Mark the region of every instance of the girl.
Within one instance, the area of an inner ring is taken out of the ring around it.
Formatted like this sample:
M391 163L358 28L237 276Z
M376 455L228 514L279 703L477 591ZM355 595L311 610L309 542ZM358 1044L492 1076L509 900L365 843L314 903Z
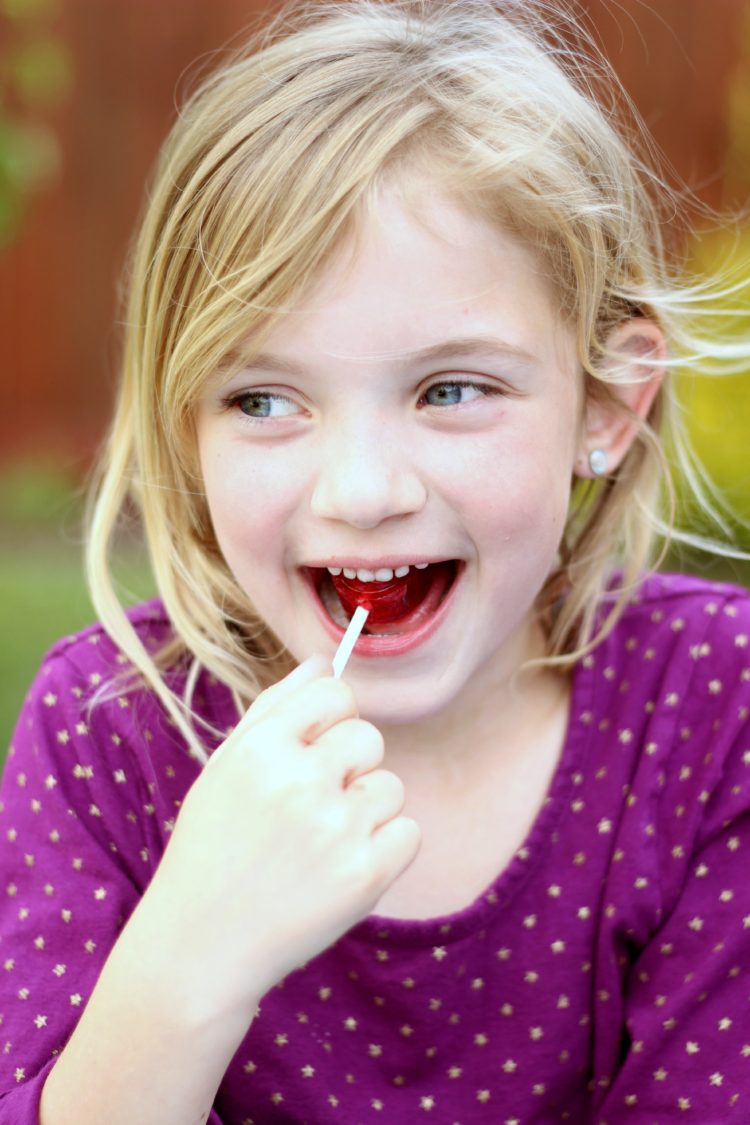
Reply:
M749 960L750 602L740 589L646 573L666 472L662 441L679 450L669 368L710 353L690 336L683 313L707 301L707 290L680 291L667 270L649 173L611 127L612 105L594 102L578 51L525 3L356 1L304 9L207 80L184 109L164 151L132 259L122 386L90 526L89 576L101 624L53 648L25 704L6 770L3 802L3 1123L146 1125L414 1122L723 1122L750 1114ZM161 598L123 613L108 577L108 552L119 517L135 503L142 518ZM342 681L332 675L331 658L357 605L370 612Z

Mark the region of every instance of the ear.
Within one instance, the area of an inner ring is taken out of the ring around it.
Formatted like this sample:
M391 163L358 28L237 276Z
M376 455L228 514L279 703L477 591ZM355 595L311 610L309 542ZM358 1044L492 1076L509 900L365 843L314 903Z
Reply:
M587 479L594 476L589 463L589 455L595 448L606 453L607 473L614 471L625 457L637 433L639 420L646 418L664 377L667 348L663 332L655 322L644 318L636 317L614 328L605 341L606 369L617 377L617 382L597 383L594 390L588 392L578 454L574 468L576 475Z

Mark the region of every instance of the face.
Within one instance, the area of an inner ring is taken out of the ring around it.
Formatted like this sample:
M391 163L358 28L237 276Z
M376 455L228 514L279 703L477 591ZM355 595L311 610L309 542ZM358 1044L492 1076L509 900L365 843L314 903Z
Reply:
M465 698L470 687L508 678L535 650L539 638L530 625L533 603L553 564L566 519L571 479L580 443L581 397L572 329L563 324L537 258L523 243L445 199L435 198L416 213L391 186L350 245L344 245L304 300L278 320L259 353L242 371L207 387L196 412L198 446L207 499L219 545L239 584L282 642L298 661L317 651L332 656L356 602L370 604L371 616L345 671L363 715L380 724L417 722Z

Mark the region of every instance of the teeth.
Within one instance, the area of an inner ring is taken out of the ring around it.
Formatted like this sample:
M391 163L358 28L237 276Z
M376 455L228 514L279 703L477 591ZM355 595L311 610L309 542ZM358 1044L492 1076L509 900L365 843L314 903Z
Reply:
M410 565L402 565L395 568L382 567L374 571L366 568L356 568L330 566L326 568L332 576L338 576L342 574L349 579L356 579L362 582L370 582L375 581L382 582L391 581L393 577L402 578L408 575L410 569ZM425 562L413 564L417 569L425 569L429 564Z
M332 619L340 626L345 629L349 623L348 617L332 584L322 586L321 593L322 600L328 611Z

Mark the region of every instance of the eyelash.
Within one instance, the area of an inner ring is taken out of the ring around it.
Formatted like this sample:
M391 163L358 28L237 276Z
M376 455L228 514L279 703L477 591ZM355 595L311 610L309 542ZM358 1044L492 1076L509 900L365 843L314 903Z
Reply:
M427 387L420 397L420 403L422 403L429 392L441 387L467 387L478 392L479 397L490 397L505 394L502 388L493 384L483 383L481 381L454 379L439 380ZM459 403L447 405L467 405ZM428 406L431 404L424 404Z
M242 415L244 421L252 423L262 423L267 420L267 416L261 416L255 417L245 413L239 408L243 399L252 398L281 401L294 405L294 401L291 397L274 392L260 390L242 391L231 395L222 400L222 406L227 410L235 410Z
M240 404L245 399L253 397L284 402L294 405L294 400L288 396L269 391L259 390L255 391L243 391L229 396L221 401L226 410L236 409L243 417L245 421L258 424L266 421L269 416L252 416L241 411ZM465 387L477 391L480 397L487 397L500 396L506 393L501 387L491 384L471 380L449 379L439 380L427 387L420 397L418 404L423 408L435 404L425 403L426 396L432 391L440 387ZM466 405L462 403L448 403L447 406ZM445 404L438 409L444 409Z

